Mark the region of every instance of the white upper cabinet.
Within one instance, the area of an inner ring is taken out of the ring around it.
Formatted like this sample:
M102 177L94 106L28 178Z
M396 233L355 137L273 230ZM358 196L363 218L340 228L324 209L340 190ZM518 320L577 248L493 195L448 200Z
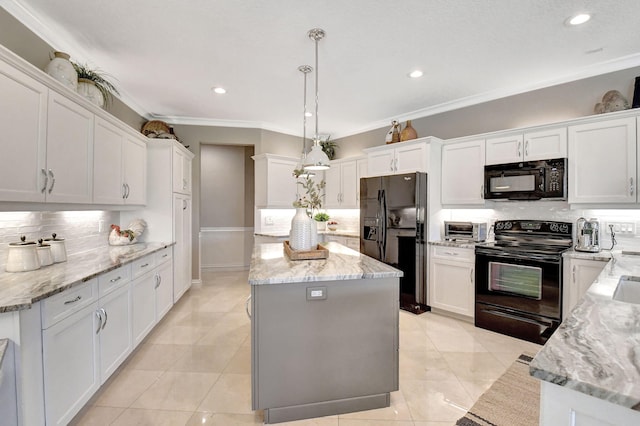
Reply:
M101 118L96 116L94 134L94 159L93 202L97 204L145 204L146 200L146 142L130 135L124 130Z
M568 171L569 175L569 203L595 203L599 204L636 203L637 199L637 166L638 160L636 142L636 117L606 119L568 127L569 157Z
M93 136L94 114L67 98L50 90L48 104L46 171L40 170L43 176L46 172L47 178L46 201L60 203L84 203L88 204L92 202L93 158Z
M516 133L500 136L491 137L486 139L486 165L514 163L521 161L531 161L567 157L567 132L566 127L558 127L556 128L547 129L525 133Z
M0 153L4 163L0 169L0 201L24 201L33 202L44 201L45 197L43 190L44 180L41 170L45 169L46 143L46 120L48 88L4 62L0 61L0 127L2 131L0 138Z
M424 138L399 143L370 148L364 150L367 154L369 176L376 176L417 172L428 172L429 159L430 151L429 138Z
M176 146L175 145L173 153L173 191L179 193L188 194L190 195L192 191L192 161L188 154L183 151L180 147Z
M331 168L325 171L325 179L326 183L324 208L357 208L358 204L358 192L359 184L357 160L339 161L331 161Z
M449 144L444 144L442 148L442 157L441 202L445 205L465 205L484 204L484 175L485 139Z
M255 164L254 172L255 174L255 206L259 208L293 208L293 202L297 200L298 185L293 173L298 161L293 158L269 154L261 154L253 157Z

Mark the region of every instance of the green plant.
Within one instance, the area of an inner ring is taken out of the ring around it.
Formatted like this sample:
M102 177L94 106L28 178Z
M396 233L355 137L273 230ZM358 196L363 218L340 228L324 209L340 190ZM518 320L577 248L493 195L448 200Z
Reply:
M312 177L300 177L304 170L300 169L295 169L293 175L298 179L297 184L301 186L304 191L293 204L294 207L299 208L305 208L310 212L310 216L312 216L314 211L320 209L322 206L324 195L324 190L326 183L324 179L317 183Z
M337 143L330 141L330 136L324 141L320 141L320 144L322 149L324 153L328 156L329 160L333 160L335 156L335 152L338 147Z
M78 75L78 79L83 78L92 81L101 93L105 101L105 106L109 105L112 102L113 94L119 94L119 92L115 86L105 78L109 75L102 72L98 69L92 70L85 64L81 64L71 61Z
M315 214L316 215L312 218L316 221L321 222L327 222L329 219L330 218L328 214L324 212L322 212Z

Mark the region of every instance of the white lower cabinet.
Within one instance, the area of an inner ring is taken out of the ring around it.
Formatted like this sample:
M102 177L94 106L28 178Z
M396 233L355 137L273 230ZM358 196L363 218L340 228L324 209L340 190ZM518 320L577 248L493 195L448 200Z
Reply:
M100 330L97 335L99 339L100 369L100 384L104 383L122 363L132 351L131 315L130 290L129 284L126 283L104 297L100 298L98 313L101 321Z
M136 278L132 282L132 303L133 307L132 324L134 345L138 345L148 334L153 328L155 324L155 276L151 271Z
M99 368L99 327L97 290L92 293L94 301L77 311L70 310L68 316L42 331L45 413L47 425L66 425L93 395L100 385ZM79 302L87 302L76 296L71 298L63 293L47 300L43 303L60 301L60 305L65 308ZM95 279L84 285L97 288L97 281ZM43 312L43 323L47 321Z
M156 323L160 321L169 311L173 305L173 263L170 258L166 263L159 265L156 273L155 292L156 316Z
M564 320L582 297L607 264L608 260L593 260L566 258L565 256L563 266L563 311L562 318Z
M474 266L475 256L474 249L470 248L439 246L431 246L428 303L431 307L473 318L474 314L475 288Z

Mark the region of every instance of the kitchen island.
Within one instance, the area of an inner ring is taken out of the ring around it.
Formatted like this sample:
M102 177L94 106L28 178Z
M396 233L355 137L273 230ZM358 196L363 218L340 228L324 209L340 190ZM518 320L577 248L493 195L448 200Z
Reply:
M399 280L403 272L337 243L325 243L330 255L326 259L293 261L288 258L281 244L255 244L249 275L251 292L252 409L263 409L265 424L385 407L390 405L390 392L398 389L398 348Z
M540 425L640 425L640 304L623 302L611 299L622 276L640 276L640 256L625 255L616 252L586 294L535 357L530 366L531 375L541 380Z

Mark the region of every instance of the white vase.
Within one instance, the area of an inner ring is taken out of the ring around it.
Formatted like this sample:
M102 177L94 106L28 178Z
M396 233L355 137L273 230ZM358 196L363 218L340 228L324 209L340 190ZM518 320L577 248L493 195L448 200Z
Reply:
M63 52L54 52L54 58L46 65L45 70L46 73L69 88L75 91L77 90L78 80L77 72L72 64L69 60L70 56Z
M77 85L77 92L82 96L89 100L92 103L102 108L104 107L105 101L104 97L101 92L96 86L94 82L88 79L80 78Z
M311 233L311 227L315 228L315 225L312 219L308 216L305 208L296 208L296 213L292 219L289 243L290 247L294 250L309 250L312 248Z
M315 223L316 221L312 219L312 222L310 228L310 233L311 249L316 250L317 248L318 242L319 240L317 227Z

